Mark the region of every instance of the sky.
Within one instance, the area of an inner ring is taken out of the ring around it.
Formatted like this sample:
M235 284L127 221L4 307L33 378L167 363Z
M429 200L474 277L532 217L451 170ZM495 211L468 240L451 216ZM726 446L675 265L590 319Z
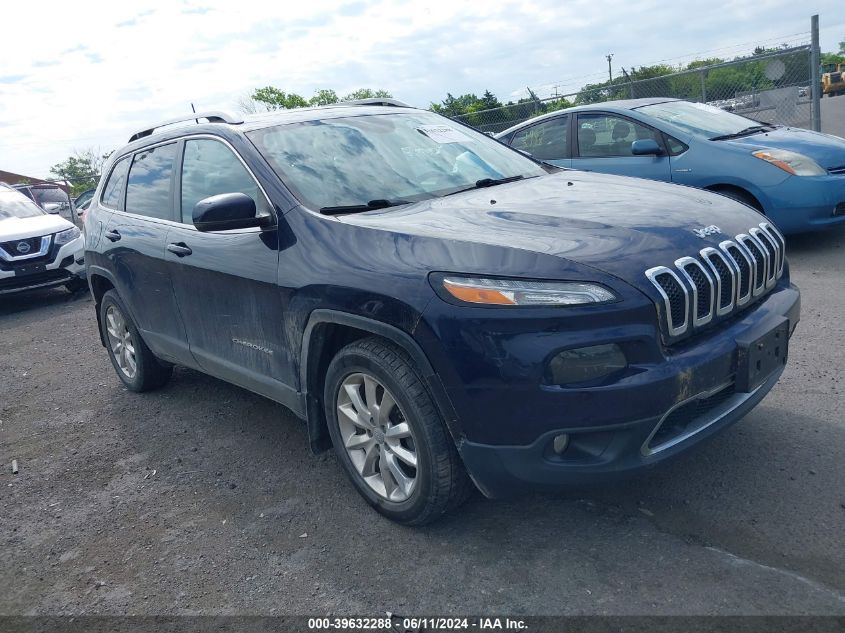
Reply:
M666 61L673 64L711 56L729 57L750 52L756 44L808 43L811 14L820 14L822 51L836 50L845 36L845 19L840 0L810 0L807 4L786 0L669 2L657 0L520 0L504 1L352 0L292 2L288 0L135 0L126 3L83 0L79 2L15 2L3 7L3 33L0 39L0 170L47 178L50 167L78 150L108 151L121 147L134 131L188 112L193 102L198 111L221 109L237 112L239 99L255 88L270 85L309 97L318 89L331 88L341 95L361 87L382 88L412 105L424 107L451 94L494 92L503 102L524 95L527 85L543 95L575 91L586 82L603 81L607 75L606 54L613 53L614 70Z

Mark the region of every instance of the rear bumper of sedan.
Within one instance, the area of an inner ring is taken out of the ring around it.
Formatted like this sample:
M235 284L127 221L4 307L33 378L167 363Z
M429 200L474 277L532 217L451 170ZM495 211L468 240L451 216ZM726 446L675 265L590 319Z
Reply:
M37 258L14 261L0 261L0 295L53 287L65 284L86 277L84 262L84 238L81 236L63 245L50 253L46 258Z
M766 199L762 201L768 217L785 233L797 233L821 230L839 225L845 225L845 173L827 176L811 177L802 177L792 176L775 186L762 188L761 193Z
M492 368L485 372L486 380L470 389L446 386L465 433L457 445L469 473L483 494L496 498L526 489L567 487L623 477L647 469L684 452L742 418L767 395L782 374L785 357L752 386L743 384L739 370L741 341L756 341L784 322L790 335L800 318L800 295L795 287L783 282L765 299L722 328L669 350L658 358L644 359L618 380L591 387L552 388L543 386L523 371L524 381L515 377L495 382ZM528 367L529 359L519 351L531 348L511 334L499 345L509 353L498 359L496 368L505 373L508 363ZM626 336L640 337L635 329L620 324L613 333L628 355L647 343L640 338L633 346L623 344ZM555 335L548 331L535 335L538 345L555 346ZM465 349L460 357L472 356L471 348ZM561 336L578 336L570 330Z

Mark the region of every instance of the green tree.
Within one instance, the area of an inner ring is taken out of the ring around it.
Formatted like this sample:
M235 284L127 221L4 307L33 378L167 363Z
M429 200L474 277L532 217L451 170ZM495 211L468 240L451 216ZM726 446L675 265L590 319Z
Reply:
M256 89L250 96L252 100L260 104L269 111L298 108L308 106L308 101L301 96L295 93L289 93L272 86Z
M73 155L50 168L50 174L60 180L65 180L71 183L71 196L75 197L86 190L95 187L100 177L102 167L112 152L103 154L90 148L85 150L75 150Z
M375 98L392 98L392 94L388 91L381 89L375 90L368 88L363 88L354 91L344 96L340 101L348 101Z
M337 103L339 100L338 96L334 90L328 89L322 89L316 91L314 95L308 101L309 105L314 106L323 106Z

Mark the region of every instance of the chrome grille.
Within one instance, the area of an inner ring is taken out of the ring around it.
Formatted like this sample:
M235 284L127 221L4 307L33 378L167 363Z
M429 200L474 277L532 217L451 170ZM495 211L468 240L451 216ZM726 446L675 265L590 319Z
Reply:
M701 256L709 267L716 284L715 295L717 299L716 310L716 315L721 316L733 310L735 300L737 276L723 253L711 246L701 250Z
M785 240L778 230L767 221L732 239L721 242L718 248L706 247L695 256L682 257L676 260L673 267L660 266L648 269L645 273L661 295L664 310L660 311L670 337L675 337L708 324L715 318L730 315L775 285L783 272L785 263Z

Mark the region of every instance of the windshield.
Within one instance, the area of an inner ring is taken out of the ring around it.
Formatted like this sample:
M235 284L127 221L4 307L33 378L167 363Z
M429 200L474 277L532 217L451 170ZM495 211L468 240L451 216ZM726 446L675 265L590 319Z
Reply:
M24 195L14 191L4 191L0 190L0 221L12 218L26 218L44 215L44 212L35 204Z
M305 205L315 209L366 204L371 201L409 202L437 197L475 186L479 180L538 176L547 173L534 162L488 137L432 113L412 111L405 113L345 117L279 125L254 131L248 135L285 183Z
M719 136L736 134L750 127L759 126L760 122L737 115L706 104L681 101L674 101L638 107L638 111L674 125L692 134L709 138Z

